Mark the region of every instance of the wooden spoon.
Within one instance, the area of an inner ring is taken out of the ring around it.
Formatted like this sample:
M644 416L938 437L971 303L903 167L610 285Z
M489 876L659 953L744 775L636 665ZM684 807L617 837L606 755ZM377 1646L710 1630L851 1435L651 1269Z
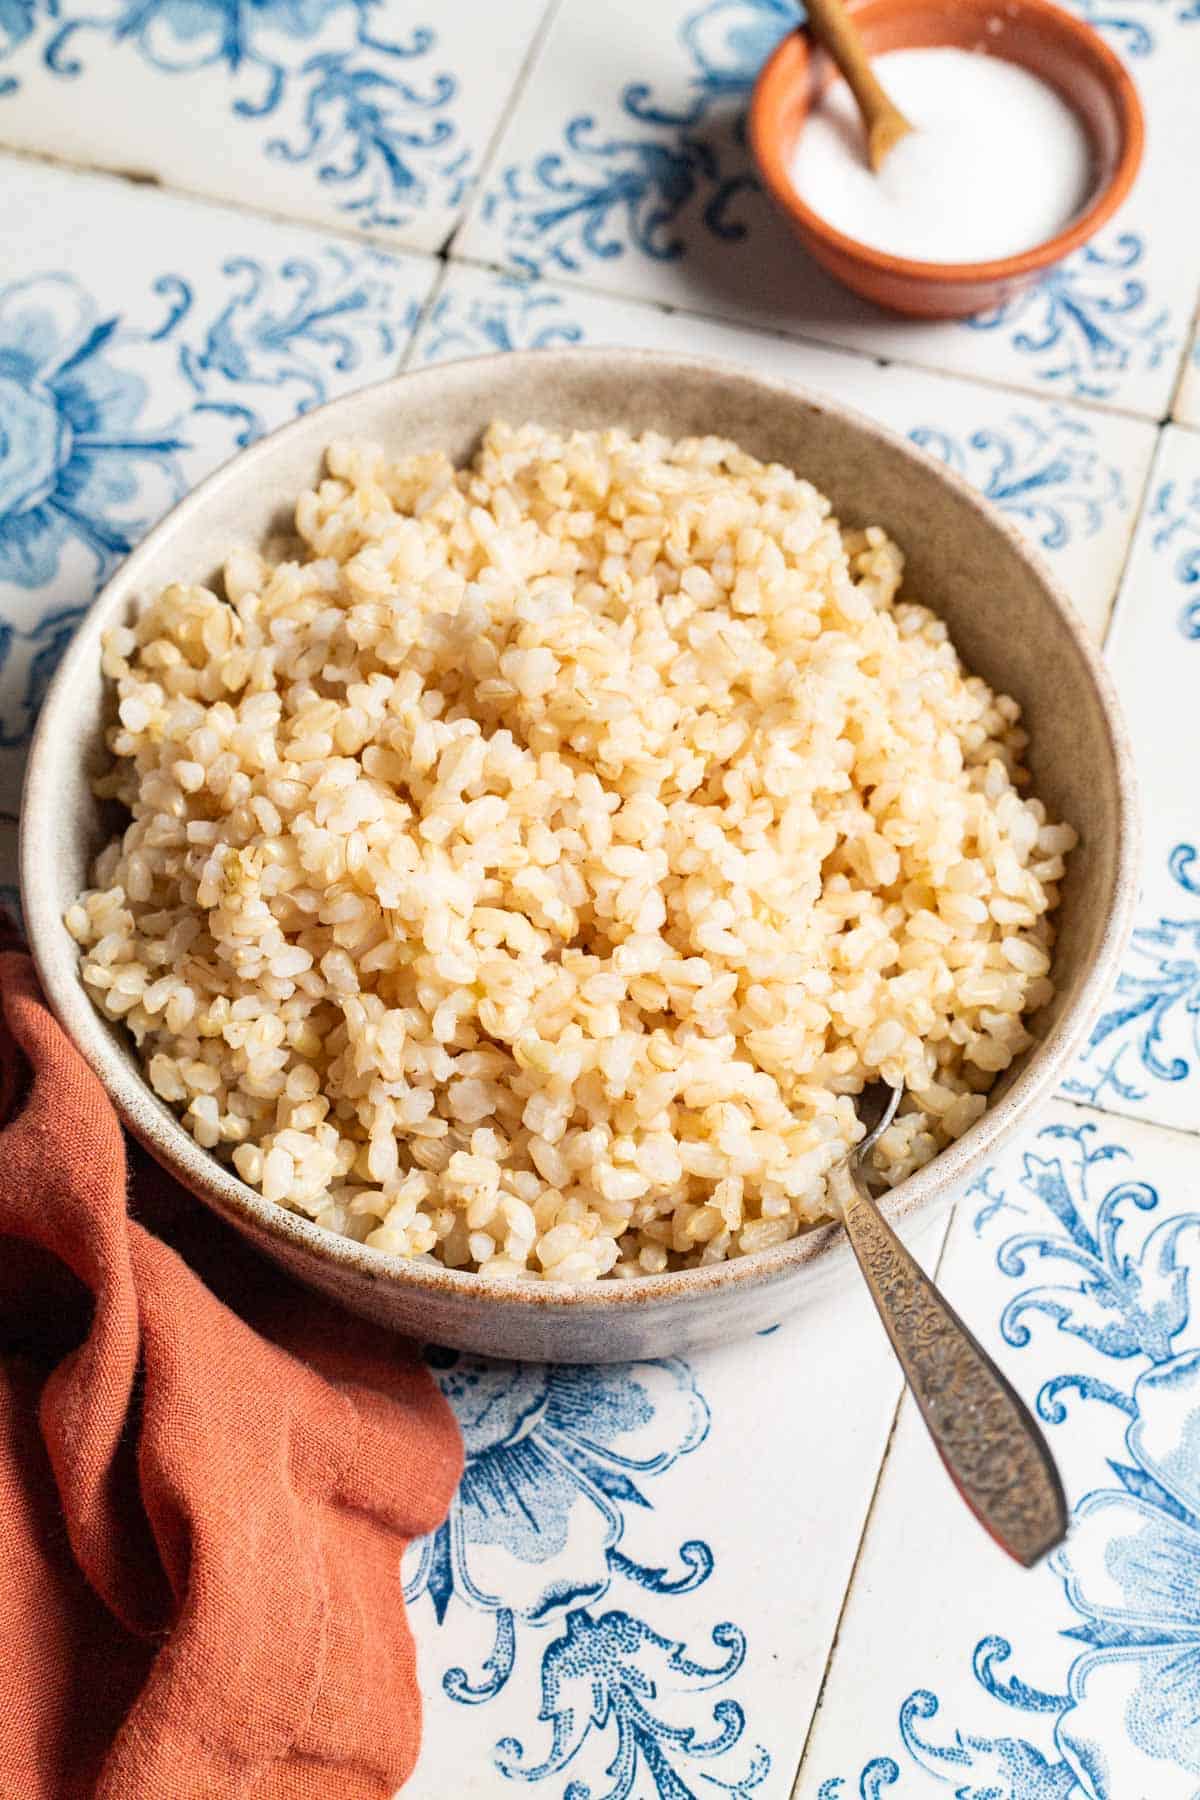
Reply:
M890 99L873 71L860 35L842 0L806 0L807 21L837 66L854 95L866 131L868 158L872 169L877 173L896 144L915 129Z

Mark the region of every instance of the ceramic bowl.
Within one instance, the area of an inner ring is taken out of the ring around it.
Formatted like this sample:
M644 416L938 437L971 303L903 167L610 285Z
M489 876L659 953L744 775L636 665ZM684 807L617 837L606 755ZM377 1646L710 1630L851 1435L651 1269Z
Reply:
M901 258L863 244L839 232L802 200L789 180L788 167L806 116L836 71L805 30L792 32L779 44L759 75L750 106L748 139L765 185L809 254L847 287L884 307L911 316L939 318L964 316L991 308L1092 237L1126 198L1140 166L1144 137L1143 115L1135 86L1120 60L1091 27L1042 0L860 0L849 6L869 54L921 47L946 46L999 56L1024 67L1057 90L1082 118L1092 146L1096 175L1090 203L1059 234L1022 253L985 262L950 264Z
M945 618L969 667L1021 701L1032 735L1030 761L1039 794L1082 833L1063 889L1053 1004L1034 1022L1039 1041L1008 1073L986 1114L962 1139L889 1195L884 1209L905 1231L955 1194L1057 1082L1089 1030L1126 939L1135 885L1135 800L1126 739L1106 670L1071 606L1009 525L958 478L902 440L826 399L727 366L644 351L567 349L489 357L409 374L314 411L251 448L206 481L153 531L94 602L56 674L42 711L28 767L21 830L22 900L32 948L49 1001L132 1130L183 1184L297 1277L377 1321L428 1340L514 1358L607 1361L676 1352L771 1325L833 1283L857 1279L840 1226L820 1227L773 1251L700 1270L590 1285L520 1284L396 1259L327 1232L265 1200L197 1145L142 1079L126 1039L94 1010L79 979L77 949L61 921L113 827L91 794L90 779L104 764L100 635L137 612L170 580L211 582L231 546L260 541L319 472L324 448L333 439L359 436L407 453L442 448L458 461L468 457L490 418L584 427L654 428L674 436L717 432L811 477L847 524L881 523L908 555L909 585Z

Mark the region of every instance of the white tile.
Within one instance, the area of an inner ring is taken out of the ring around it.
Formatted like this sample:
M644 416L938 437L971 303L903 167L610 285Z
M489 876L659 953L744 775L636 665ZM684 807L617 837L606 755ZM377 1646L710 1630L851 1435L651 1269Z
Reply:
M732 1794L784 1800L789 1794L898 1393L898 1374L866 1295L851 1275L846 1290L766 1334L682 1361L586 1369L485 1364L442 1352L440 1374L464 1429L468 1471L446 1527L409 1553L410 1619L418 1643L425 1716L421 1759L406 1794L417 1800L511 1795L513 1780L547 1782L546 1793L606 1795L617 1765L629 1768L629 1796ZM914 1244L924 1263L937 1258L946 1226L931 1220Z
M72 161L149 175L177 187L319 223L366 231L431 251L441 243L458 218L548 0L507 0L503 7L448 0L420 8L375 5L374 0L263 0L230 6L222 0L118 0L105 7L82 0L59 0L54 6L16 7L17 25L5 18L9 50L0 68L0 142Z
M1173 415L1179 423L1200 428L1200 327L1198 327L1186 362L1173 409Z
M1197 787L1196 693L1200 675L1200 435L1169 427L1163 434L1106 650L1127 714L1142 793L1143 827L1142 889L1135 932L1115 992L1064 1091L1106 1108L1200 1131L1200 792Z
M1200 1741L1196 1734L1196 1590L1200 1572L1200 1410L1200 1214L1195 1209L1196 1146L1177 1135L1059 1104L1050 1125L1002 1158L983 1192L960 1201L939 1275L948 1296L1042 1417L1073 1509L1070 1537L1051 1562L1025 1573L991 1543L955 1495L907 1399L883 1474L796 1794L798 1800L840 1800L895 1791L914 1800L954 1794L1009 1800L1191 1800L1200 1774Z
M997 311L969 322L923 323L892 318L844 292L810 262L756 184L740 123L752 81L771 47L798 16L789 0L667 0L650 10L631 0L596 8L586 0L565 0L518 101L455 250L550 278L564 274L593 287L777 327L788 332L1066 397L1100 399L1155 417L1164 412L1174 385L1200 279L1200 240L1178 229L1178 171L1200 156L1200 119L1190 96L1200 67L1200 32L1189 30L1183 2L1149 12L1136 39L1108 9L1093 8L1096 22L1127 56L1151 112L1148 154L1133 196L1096 241Z
M738 362L771 375L823 390L911 438L974 482L1048 558L1098 636L1104 630L1153 448L1154 428L1143 422L1003 392L985 385L879 363L873 359L563 286L518 282L452 263L444 287L421 325L410 356L417 362L509 349L574 343L619 344L673 350Z
M20 244L19 271L0 284L0 574L0 809L15 810L27 738L45 686L80 614L101 582L169 505L241 446L295 414L396 369L437 266L427 259L394 255L93 177L0 160L0 237Z

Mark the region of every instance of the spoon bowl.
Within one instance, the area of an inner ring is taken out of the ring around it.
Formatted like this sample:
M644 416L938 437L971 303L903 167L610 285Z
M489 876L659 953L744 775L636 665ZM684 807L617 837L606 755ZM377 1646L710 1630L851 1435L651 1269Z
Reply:
M876 1081L863 1090L858 1111L868 1132L831 1178L831 1193L840 1208L850 1244L929 1434L960 1496L1000 1547L1025 1568L1033 1566L1065 1539L1069 1517L1062 1483L1042 1430L1016 1390L885 1221L867 1184L867 1162L872 1149L896 1114L903 1090Z

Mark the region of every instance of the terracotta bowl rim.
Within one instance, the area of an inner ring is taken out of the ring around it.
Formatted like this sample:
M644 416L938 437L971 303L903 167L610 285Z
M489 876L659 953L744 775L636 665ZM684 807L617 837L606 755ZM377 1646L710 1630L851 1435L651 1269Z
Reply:
M98 661L101 630L137 595L144 567L157 554L157 544L268 471L279 448L297 438L323 444L353 433L355 406L393 394L401 407L417 383L434 390L461 371L524 365L552 382L556 370L588 363L638 374L710 379L836 416L904 461L931 473L1007 542L1030 570L1073 641L1107 727L1115 788L1115 851L1109 909L1096 952L1073 1002L1032 1050L1012 1085L965 1135L885 1196L882 1208L894 1224L953 1192L1053 1088L1080 1048L1103 1001L1130 930L1137 889L1139 827L1133 756L1119 702L1100 650L1055 578L1008 520L959 475L903 438L828 396L720 359L637 348L555 347L461 359L395 375L316 408L272 432L213 472L157 523L93 601L51 681L34 733L22 795L19 856L22 907L31 950L48 1001L72 1041L100 1079L127 1127L188 1189L213 1207L358 1278L445 1300L506 1302L546 1311L633 1309L776 1281L820 1260L844 1238L840 1225L819 1226L773 1249L701 1268L590 1283L516 1281L405 1260L337 1235L266 1200L199 1146L124 1057L113 1027L96 1011L79 978L76 948L60 917L53 873L57 768L72 759L81 736L72 690L75 672Z
M790 31L769 55L754 84L748 115L748 136L753 158L769 193L800 231L846 259L879 273L938 287L1016 282L1056 263L1091 239L1126 200L1140 169L1145 143L1145 117L1136 85L1121 60L1093 28L1048 0L1012 0L1014 12L1050 17L1075 39L1081 53L1101 74L1113 99L1121 133L1120 151L1108 178L1098 187L1087 207L1059 232L1024 251L985 261L954 263L905 258L864 243L838 230L803 200L787 176L784 147L774 117L784 95L797 83L815 46L807 26ZM848 0L850 12L904 13L908 0ZM997 0L954 0L956 12L994 16Z

